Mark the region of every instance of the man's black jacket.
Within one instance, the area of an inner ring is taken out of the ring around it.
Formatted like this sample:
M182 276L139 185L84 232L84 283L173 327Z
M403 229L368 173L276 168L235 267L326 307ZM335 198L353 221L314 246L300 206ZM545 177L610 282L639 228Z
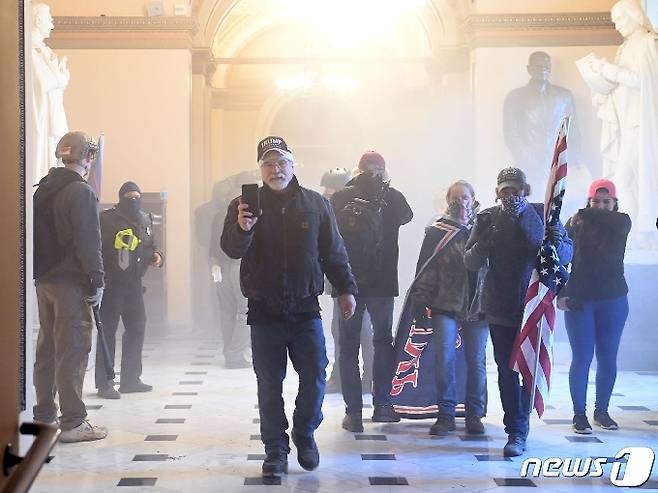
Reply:
M413 213L403 194L390 186L382 199L387 205L382 209L383 227L382 260L382 268L373 277L374 281L368 286L359 286L359 293L363 296L394 297L399 295L398 268L399 248L398 243L400 226L412 221ZM382 179L365 172L348 182L345 188L333 194L331 198L331 204L336 212L342 210L348 202L357 197L367 200L373 200L377 198L382 188Z
M324 287L323 272L340 294L357 294L357 289L351 271L342 238L339 234L334 214L327 200L318 193L300 186L294 176L284 195L277 195L266 185L259 189L262 214L250 232L243 231L237 222L239 199L234 199L228 207L221 239L221 248L231 258L242 259L240 273L242 293L250 300L267 300L269 306L278 306L285 312L298 300L322 294Z
M133 282L141 279L146 272L152 260L153 255L157 250L164 261L164 255L158 251L154 242L151 217L140 210L140 217L134 217L121 211L117 206L103 211L100 215L103 259L107 284L117 284ZM131 228L134 235L138 237L140 241L136 249L129 252L129 262L126 269L122 269L119 264L119 251L115 246L115 240L117 233Z
M544 235L544 227L543 204L531 202L517 218L502 212L501 206L491 207L478 214L475 226L472 231L465 250L464 260L467 268L473 271L479 270L488 260L489 268L484 281L483 310L489 323L511 327L519 328L522 320L526 294L531 276ZM560 264L566 265L571 261L573 253L573 245L562 224L559 222L560 239L556 246Z

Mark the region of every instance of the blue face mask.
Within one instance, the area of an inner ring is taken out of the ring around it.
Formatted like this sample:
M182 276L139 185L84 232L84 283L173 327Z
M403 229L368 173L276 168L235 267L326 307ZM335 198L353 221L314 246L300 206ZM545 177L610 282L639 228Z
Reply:
M528 203L526 196L520 196L512 195L510 196L504 197L501 199L503 211L508 214L514 216L519 216L523 212L526 207Z

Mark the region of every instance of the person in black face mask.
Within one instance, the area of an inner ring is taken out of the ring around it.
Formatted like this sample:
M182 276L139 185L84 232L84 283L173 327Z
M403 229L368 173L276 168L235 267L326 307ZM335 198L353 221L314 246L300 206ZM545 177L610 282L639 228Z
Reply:
M152 218L141 210L141 191L136 183L130 181L123 184L119 191L119 202L112 208L102 212L100 218L106 289L100 311L101 320L105 329L105 335L112 360L114 360L118 322L122 319L125 330L122 340L122 354L119 392L115 389L113 381L107 381L102 365L96 364L95 380L99 397L110 399L119 399L121 393L147 392L152 390L152 386L144 383L140 379L142 371L142 350L145 332L146 318L143 295L142 278L149 266L162 267L164 256L156 247L152 234ZM102 361L102 356L98 345L96 358L98 362Z
M509 167L500 171L497 178L496 198L502 205L489 208L478 214L476 222L465 248L464 259L467 269L477 271L488 263L489 268L484 281L482 310L489 325L495 360L498 368L498 383L504 414L503 420L509 440L502 451L505 457L520 456L525 450L529 427L529 404L530 396L519 382L519 374L509 367L513 344L521 327L525 297L538 252L545 234L555 246L561 264L566 265L571 261L573 251L572 242L561 223L554 227L544 228L543 204L527 202L530 188L524 172L520 168Z

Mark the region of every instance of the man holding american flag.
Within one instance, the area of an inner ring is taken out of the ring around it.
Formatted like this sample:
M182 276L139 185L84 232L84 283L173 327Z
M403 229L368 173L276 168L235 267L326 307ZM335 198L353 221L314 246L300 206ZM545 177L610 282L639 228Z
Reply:
M519 456L525 451L529 425L529 411L530 393L519 383L519 374L509 365L515 349L515 341L522 328L527 292L541 252L545 248L551 255L552 265L562 272L573 256L572 243L556 214L546 223L543 203L529 203L527 198L531 190L524 173L521 169L510 167L502 170L497 177L496 197L502 204L485 210L479 214L465 250L465 262L468 269L476 271L488 262L489 268L484 284L483 311L489 324L495 359L498 369L498 382L504 414L503 420L508 439L503 451L505 457ZM528 387L532 388L532 383L528 382Z

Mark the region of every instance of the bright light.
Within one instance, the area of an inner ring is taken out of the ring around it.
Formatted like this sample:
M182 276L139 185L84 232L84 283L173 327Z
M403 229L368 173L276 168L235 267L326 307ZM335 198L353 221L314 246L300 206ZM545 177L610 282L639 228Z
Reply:
M337 93L345 93L354 91L359 85L359 81L353 77L348 75L333 73L327 73L315 75L311 75L306 73L283 77L278 79L277 84L278 89L284 92L306 92L312 90L324 90Z
M309 24L318 32L324 35L326 39L337 47L350 48L369 39L379 39L387 37L400 17L422 7L426 4L426 0L276 0L280 7L280 14L285 18L296 20Z
M352 77L340 74L325 74L322 78L322 84L327 90L335 92L350 92L355 90L359 86L359 81Z
M299 74L297 75L283 77L277 80L277 87L281 90L287 92L299 92L309 90L313 82L312 77L306 74Z

